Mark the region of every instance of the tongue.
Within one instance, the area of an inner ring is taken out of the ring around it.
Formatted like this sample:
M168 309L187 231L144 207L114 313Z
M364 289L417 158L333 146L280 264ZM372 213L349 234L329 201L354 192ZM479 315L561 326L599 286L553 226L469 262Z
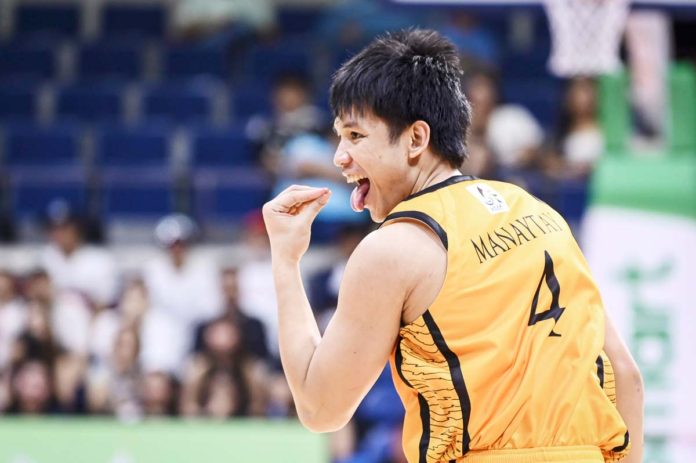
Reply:
M350 200L352 209L356 212L362 212L364 209L365 199L370 187L370 184L368 180L365 180L355 187L351 194Z

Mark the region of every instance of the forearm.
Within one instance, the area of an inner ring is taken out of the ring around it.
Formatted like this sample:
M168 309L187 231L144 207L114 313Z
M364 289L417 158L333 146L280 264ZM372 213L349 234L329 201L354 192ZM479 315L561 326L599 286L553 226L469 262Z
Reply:
M617 407L629 431L631 443L631 449L628 456L621 461L624 463L642 463L643 455L643 403L644 399L643 384L640 372L635 364L632 360L629 362L617 362L614 367L616 385Z
M307 376L312 358L321 339L319 330L304 289L298 263L289 262L278 258L273 258L273 269L278 305L279 337L280 352L283 368L299 414L301 418L305 415L314 413L315 404L311 403L307 391ZM312 396L313 401L320 398Z

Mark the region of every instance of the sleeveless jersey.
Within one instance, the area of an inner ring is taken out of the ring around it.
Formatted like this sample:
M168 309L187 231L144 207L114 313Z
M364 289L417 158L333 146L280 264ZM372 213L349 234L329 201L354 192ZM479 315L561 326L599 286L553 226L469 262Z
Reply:
M600 461L615 461L625 456L629 445L628 431L614 404L615 397L612 367L602 350L604 342L604 310L600 296L584 258L565 221L552 208L513 184L481 180L468 176L457 176L418 192L400 203L386 218L383 227L397 220L416 220L430 227L439 237L447 251L447 270L443 286L429 309L413 322L402 327L390 361L395 384L406 409L403 444L409 463L466 461L481 451L591 446ZM543 461L532 458L523 461Z

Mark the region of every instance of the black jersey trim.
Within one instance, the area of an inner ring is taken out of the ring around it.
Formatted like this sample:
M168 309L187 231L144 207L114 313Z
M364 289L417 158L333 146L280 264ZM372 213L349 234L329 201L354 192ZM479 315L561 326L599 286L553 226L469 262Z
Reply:
M430 442L430 414L429 405L426 399L419 393L418 397L420 409L420 414L422 426L422 433L419 445L419 463L427 463L427 453Z
M394 213L387 216L382 224L386 223L388 221L396 219L409 218L417 220L428 226L437 234L446 250L448 250L448 237L446 232L437 221L427 214L420 211L403 211Z
M616 447L611 450L614 452L621 452L625 450L628 446L630 439L628 430L625 434L624 439L624 443L620 446Z
M439 351L443 354L447 362L454 387L458 397L462 414L463 435L462 442L462 456L469 452L470 438L468 427L471 411L471 404L470 399L463 376L459 359L455 353L449 348L440 330L432 316L429 312L424 312L423 318Z
M470 175L457 175L449 178L443 181L430 186L423 189L407 197L404 201L407 201L411 199L440 189L464 181L477 180L478 178L474 176Z
M603 390L604 386L604 362L602 357L601 355L597 358L596 362L598 379L599 377L600 386Z
M427 463L427 451L429 447L430 433L430 413L429 406L427 401L420 392L416 391L417 393L419 405L422 430L421 438L419 444L419 463ZM402 370L403 356L401 350L401 338L399 338L396 348L395 355L395 366L400 379L410 388L415 390L412 384L404 377Z

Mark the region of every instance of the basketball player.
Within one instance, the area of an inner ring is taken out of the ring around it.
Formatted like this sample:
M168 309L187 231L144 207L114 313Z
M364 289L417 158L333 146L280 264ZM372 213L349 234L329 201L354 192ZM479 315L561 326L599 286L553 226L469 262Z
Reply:
M415 30L379 38L342 66L334 76L330 95L340 142L333 159L348 181L357 184L351 199L354 210L368 209L373 220L384 224L362 241L350 258L341 284L337 312L321 337L302 285L299 263L309 244L311 222L330 197L329 189L292 186L264 206L264 216L272 247L273 269L278 298L281 358L301 421L314 432L335 431L346 424L389 358L396 385L406 409L403 444L409 463L461 462L573 462L640 461L642 450L642 380L633 360L605 314L600 296L583 257L565 221L554 210L514 185L466 177L458 169L465 157L465 135L471 118L468 103L459 86L460 69L455 47L435 32Z

